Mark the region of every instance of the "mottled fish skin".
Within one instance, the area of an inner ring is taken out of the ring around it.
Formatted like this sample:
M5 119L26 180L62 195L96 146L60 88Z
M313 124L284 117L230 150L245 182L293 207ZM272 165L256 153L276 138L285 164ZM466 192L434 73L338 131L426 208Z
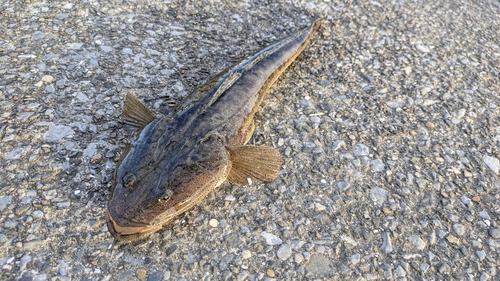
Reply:
M108 203L107 222L110 233L118 240L127 241L139 239L160 229L162 225L184 212L205 197L208 193L227 179L243 185L248 177L254 181L268 181L274 179L281 164L281 157L275 149L267 147L244 146L253 132L253 118L268 89L279 76L301 52L309 41L311 36L320 24L319 19L310 27L261 51L233 68L216 82L210 82L215 86L193 105L178 114L171 121L164 116L158 118L147 112L138 117L137 120L146 120L141 132L133 146L126 150L122 159L117 165L111 196ZM148 110L139 105L139 111ZM255 165L257 171L251 171ZM127 95L127 100L134 97Z

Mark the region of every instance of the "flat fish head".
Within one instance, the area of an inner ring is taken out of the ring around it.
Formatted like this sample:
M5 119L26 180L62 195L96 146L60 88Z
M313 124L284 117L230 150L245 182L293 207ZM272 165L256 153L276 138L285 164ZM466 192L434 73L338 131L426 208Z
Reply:
M212 190L226 179L230 169L229 157L222 140L216 136L210 135L197 139L177 137L172 137L175 131L164 129L168 125L165 120L155 120L144 128L135 144L117 168L114 180L114 187L108 204L107 217L107 224L110 232L117 240L128 241L140 239L160 229L163 225L188 209L198 202Z

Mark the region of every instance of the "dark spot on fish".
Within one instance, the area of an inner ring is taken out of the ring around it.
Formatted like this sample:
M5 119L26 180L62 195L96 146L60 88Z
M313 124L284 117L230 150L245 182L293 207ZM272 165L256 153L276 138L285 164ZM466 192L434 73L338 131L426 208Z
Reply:
M166 189L164 193L163 192L162 200L166 201L170 199L173 193L174 192L170 189Z
M136 180L136 176L133 174L131 173L129 173L124 176L123 177L123 183L124 187L129 187L133 185Z

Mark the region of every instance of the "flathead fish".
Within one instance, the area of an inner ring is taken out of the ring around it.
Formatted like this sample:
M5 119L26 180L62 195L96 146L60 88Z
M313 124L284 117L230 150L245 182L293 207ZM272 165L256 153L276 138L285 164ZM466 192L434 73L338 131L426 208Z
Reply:
M313 25L277 43L266 48L217 77L193 93L190 97L200 96L192 105L179 111L173 118L169 119L165 116L156 116L131 93L127 93L122 116L125 122L139 128L140 132L135 143L127 145L117 166L107 210L107 225L110 232L117 240L127 241L140 239L160 229L166 223L192 207L201 200L211 191L227 180L233 184L246 185L263 181L271 181L276 178L282 163L282 157L276 149L268 146L255 146L246 144L254 132L254 116L269 88L281 74L305 48L314 32L321 25L318 19Z

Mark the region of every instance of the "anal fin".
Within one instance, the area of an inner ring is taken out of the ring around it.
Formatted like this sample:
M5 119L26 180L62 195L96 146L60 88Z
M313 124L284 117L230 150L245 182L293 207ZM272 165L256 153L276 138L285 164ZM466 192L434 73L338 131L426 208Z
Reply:
M125 123L140 128L144 127L155 119L156 119L156 116L141 102L132 94L129 92L127 92L122 114L122 117Z
M242 185L247 185L264 181L271 181L276 178L282 164L282 157L278 150L267 146L259 146L244 145L240 146L228 146L227 149L229 152L232 166L227 179L232 183Z

